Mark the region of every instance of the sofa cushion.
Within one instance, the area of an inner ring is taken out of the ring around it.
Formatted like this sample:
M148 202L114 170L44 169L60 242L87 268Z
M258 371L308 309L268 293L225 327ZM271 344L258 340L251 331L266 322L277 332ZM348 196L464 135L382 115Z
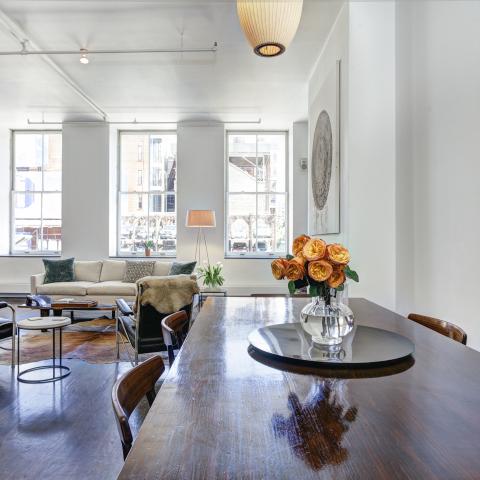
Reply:
M133 283L142 278L148 276L152 276L155 264L155 261L132 261L126 260L126 268L124 277L123 282L129 283Z
M120 281L107 281L98 283L92 285L87 288L87 295L104 295L121 296L126 295L131 296L135 296L137 291L135 283L127 283Z
M173 262L171 266L170 270L168 274L169 276L173 275L177 275L184 274L188 275L192 274L194 270L196 265L196 261L192 261L194 262Z
M102 268L102 261L75 261L74 264L75 277L75 281L100 282L100 275Z
M153 273L153 276L167 276L169 273L170 269L172 265L172 262L166 262L156 261Z
M111 281L116 281L116 280L120 281L124 278L126 266L126 261L110 260L104 260L100 276L100 282Z
M74 258L68 258L70 259L59 260L43 259L45 270L44 284L62 282L69 282L74 280Z
M88 287L94 284L93 282L79 281L74 281L70 282L60 282L44 284L37 287L37 294L54 295L68 295L79 296L86 295Z

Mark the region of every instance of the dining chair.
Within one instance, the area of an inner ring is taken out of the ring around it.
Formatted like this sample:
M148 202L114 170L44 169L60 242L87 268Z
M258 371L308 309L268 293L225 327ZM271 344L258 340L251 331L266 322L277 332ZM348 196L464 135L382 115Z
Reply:
M189 318L186 312L182 310L166 316L162 321L162 331L165 345L167 346L168 357L170 366L171 366L174 360L174 346L181 347L185 339L188 332Z
M131 448L133 441L133 436L129 422L129 417L140 401L145 395L150 406L151 406L155 398L155 384L165 370L164 362L159 355L155 355L123 374L115 383L112 390L112 403L116 421L121 440L124 460L126 458Z
M1 349L4 350L11 351L11 367L14 368L15 362L15 333L16 313L14 307L8 303L4 301L0 301L0 309L8 308L11 312L11 318L0 318L0 340L6 339L11 336L12 342L11 348L0 346Z
M456 325L439 319L414 313L410 313L407 318L418 323L441 334L450 338L465 345L466 345L467 341L467 335L465 331Z

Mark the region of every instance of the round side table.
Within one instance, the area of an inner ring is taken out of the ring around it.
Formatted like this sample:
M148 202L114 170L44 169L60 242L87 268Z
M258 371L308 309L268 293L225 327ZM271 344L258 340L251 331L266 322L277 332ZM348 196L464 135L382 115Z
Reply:
M66 317L33 317L22 320L16 322L17 334L17 362L18 368L17 379L19 382L33 384L54 382L62 379L68 376L71 372L69 367L62 365L62 333L63 327L71 324L71 319ZM35 367L20 371L20 329L31 330L52 330L53 348L52 364ZM38 380L32 380L23 378L24 375L31 372L46 369L53 369L53 376ZM56 363L56 330L59 330L59 364ZM60 370L58 376L56 370Z

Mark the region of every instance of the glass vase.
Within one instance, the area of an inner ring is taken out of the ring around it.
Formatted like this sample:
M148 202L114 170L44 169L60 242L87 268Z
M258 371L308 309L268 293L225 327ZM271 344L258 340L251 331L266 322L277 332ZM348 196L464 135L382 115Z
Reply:
M311 336L314 343L320 345L338 345L342 343L344 337L352 331L354 324L354 318L353 313L349 307L343 302L341 297L329 297L328 299L320 297L313 297L311 302L303 308L300 315L302 328Z

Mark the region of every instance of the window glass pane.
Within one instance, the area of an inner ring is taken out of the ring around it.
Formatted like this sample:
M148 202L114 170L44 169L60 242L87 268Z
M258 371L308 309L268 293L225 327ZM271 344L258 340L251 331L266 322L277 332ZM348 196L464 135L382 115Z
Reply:
M43 181L44 182L43 189L45 191L61 191L61 178L62 156L62 137L60 133L44 134L44 157L43 170L44 174Z
M27 192L25 193L14 193L13 199L14 205L14 214L15 218L21 218L25 219L28 218L41 219L41 215L42 209L41 201L42 193L37 193Z
M174 255L176 248L176 167L177 139L176 134L148 132L142 132L131 134L126 132L121 134L120 187L121 192L143 192L136 195L134 200L125 198L123 193L121 193L121 202L120 251L133 253L143 251L143 242L148 239L155 243L153 253ZM142 229L133 231L133 226L135 222L142 225ZM141 221L133 218L141 213Z
M228 171L226 251L235 255L249 254L258 255L283 255L287 252L286 183L286 133L260 133L256 134L228 133L227 167Z
M258 135L258 157L257 164L258 186L258 191L273 191L284 192L286 188L285 185L285 176L286 172L285 163L285 135L273 135Z
M42 208L43 212L42 215L44 219L61 219L61 193L43 193L43 203Z
M40 219L33 219L25 220L16 218L14 220L13 231L14 229L13 238L13 243L12 250L19 252L39 251L41 248L41 239L40 237L41 223Z
M13 172L14 170L12 201L13 202L12 239L11 252L59 252L61 248L61 192L62 152L62 136L61 132L48 131L50 132L13 132Z
M228 188L230 192L256 192L256 135L238 134L232 134L228 136Z
M14 190L19 191L42 191L42 161L43 137L41 133L37 134L14 133L14 159L15 171L14 180Z
M47 219L43 219L42 238L42 251L55 252L61 252L61 220Z
M145 191L148 187L148 172L149 142L149 136L144 134L139 134L121 133L120 158L120 190L124 192ZM138 181L141 177L141 183Z
M274 253L286 251L286 196L283 194L276 194L272 195L260 194L258 197L258 212L257 235L254 250L260 252Z
M131 193L129 194L120 194L120 243L119 247L121 252L126 253L134 253L138 251L142 252L144 249L144 243L148 238L148 195L142 194Z
M228 200L229 204L227 227L227 248L228 252L237 253L246 253L251 252L255 237L256 219L256 194L229 194Z

